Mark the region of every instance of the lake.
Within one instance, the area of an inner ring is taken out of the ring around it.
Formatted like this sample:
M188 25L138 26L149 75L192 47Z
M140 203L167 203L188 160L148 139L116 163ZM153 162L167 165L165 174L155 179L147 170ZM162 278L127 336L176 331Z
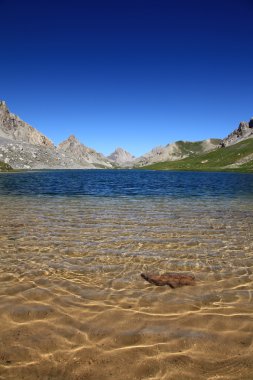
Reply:
M234 173L209 173L120 170L74 170L9 173L0 176L0 379L50 380L149 379L252 379L253 365L253 175ZM195 274L196 285L174 289L149 284L139 276L142 272L149 273L181 272Z

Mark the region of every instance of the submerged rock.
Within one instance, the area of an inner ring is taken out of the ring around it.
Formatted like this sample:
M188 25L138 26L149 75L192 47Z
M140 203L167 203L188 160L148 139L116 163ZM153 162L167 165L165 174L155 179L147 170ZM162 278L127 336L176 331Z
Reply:
M171 287L171 288L175 288L188 285L195 285L195 276L191 274L171 273L167 273L159 275L160 274L146 274L142 273L141 276L143 278L150 283L159 286L163 286L167 285Z

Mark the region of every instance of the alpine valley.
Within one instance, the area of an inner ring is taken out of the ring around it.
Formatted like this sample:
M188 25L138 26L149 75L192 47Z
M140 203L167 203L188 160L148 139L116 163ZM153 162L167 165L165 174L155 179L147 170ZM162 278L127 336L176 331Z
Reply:
M241 122L238 128L223 140L212 138L198 142L180 141L163 146L157 147L140 157L135 158L133 155L121 148L117 149L107 157L93 149L84 145L73 135L70 136L56 147L50 139L9 111L5 101L0 101L0 171L10 171L14 169L94 169L133 168L169 170L240 170L253 171L253 118L248 122Z

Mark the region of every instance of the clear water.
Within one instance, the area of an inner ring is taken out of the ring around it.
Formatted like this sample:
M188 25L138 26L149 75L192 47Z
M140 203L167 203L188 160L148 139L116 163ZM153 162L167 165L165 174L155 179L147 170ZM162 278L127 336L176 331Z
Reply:
M0 174L0 379L157 379L232 379L252 379L253 323L252 287L253 283L253 176L248 174L138 171L61 171ZM177 289L153 286L145 282L139 275L143 272L163 273L167 271L190 272L196 275L196 286Z

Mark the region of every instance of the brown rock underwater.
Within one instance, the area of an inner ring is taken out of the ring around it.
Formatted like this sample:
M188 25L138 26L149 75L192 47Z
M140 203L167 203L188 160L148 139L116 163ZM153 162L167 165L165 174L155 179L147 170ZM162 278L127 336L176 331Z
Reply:
M175 288L184 286L189 285L195 285L195 279L194 275L190 274L172 273L167 273L159 275L160 274L154 275L156 274L146 274L142 273L141 276L143 278L150 283L159 286L163 286L167 285L171 287L171 288Z

